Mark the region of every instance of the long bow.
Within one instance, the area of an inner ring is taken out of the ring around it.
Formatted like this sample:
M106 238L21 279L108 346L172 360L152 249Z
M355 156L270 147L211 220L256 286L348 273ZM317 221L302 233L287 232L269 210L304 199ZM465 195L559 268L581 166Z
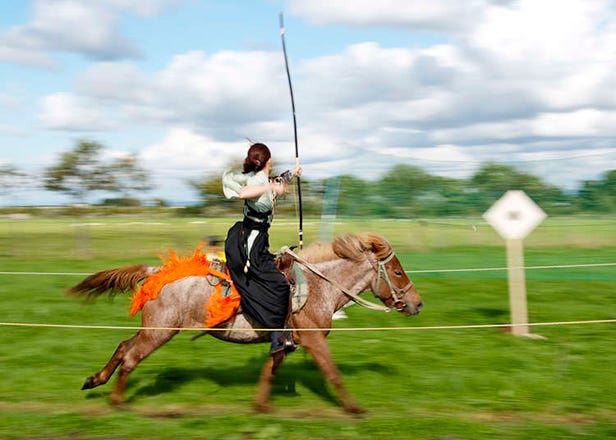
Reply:
M299 166L299 152L298 145L297 126L295 105L292 85L286 49L285 38L285 31L282 11L279 16L280 26L280 31L286 72L290 93L293 118L295 152L296 166ZM298 241L299 250L303 248L303 217L302 206L301 183L300 177L297 175L297 188L299 208L299 218Z

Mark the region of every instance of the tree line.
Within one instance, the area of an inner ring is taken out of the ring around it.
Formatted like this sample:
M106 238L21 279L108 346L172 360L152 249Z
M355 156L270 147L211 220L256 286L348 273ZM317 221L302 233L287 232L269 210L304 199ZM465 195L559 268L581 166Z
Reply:
M582 187L577 193L567 193L555 186L547 184L538 177L521 171L512 166L491 162L483 164L470 179L456 179L432 175L415 166L402 164L393 166L383 177L376 181L367 181L351 175L341 175L321 181L307 181L302 178L303 210L308 215L319 215L324 211L331 210L330 214L353 217L373 217L406 218L456 216L477 216L482 214L509 189L524 190L549 215L568 215L580 213L616 213L616 170L608 171L600 180L589 180L582 183ZM224 211L234 205L220 194L220 178L216 177L192 183L200 192L200 197L208 212ZM285 202L281 209L294 210L293 203ZM328 209L328 201L335 206Z
M490 162L482 165L476 173L467 179L448 178L429 174L419 167L403 164L395 165L377 181L369 181L350 175L341 175L322 180L309 180L302 178L303 211L307 215L319 215L323 212L350 217L368 216L375 217L404 218L481 215L509 189L523 190L550 215L567 215L579 213L616 213L616 170L607 171L600 179L583 181L578 191L568 193L557 187L546 183L540 178L505 164ZM146 170L141 167L135 155L105 159L104 147L96 142L82 141L75 148L60 155L56 163L44 170L39 185L46 190L63 193L74 203L83 203L94 193L103 191L118 196L102 200L101 204L138 206L147 201L163 206L166 201L143 196L153 189ZM186 181L198 194L199 205L185 209L190 213L214 216L239 212L240 201L225 199L222 194L221 177L217 175ZM28 175L9 165L2 165L0 169L0 196L28 183ZM296 209L291 195L278 202L278 211L292 211Z

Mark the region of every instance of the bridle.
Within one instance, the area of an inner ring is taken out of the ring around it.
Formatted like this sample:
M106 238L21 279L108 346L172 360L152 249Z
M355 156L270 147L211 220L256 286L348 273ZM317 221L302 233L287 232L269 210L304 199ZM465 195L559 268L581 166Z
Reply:
M401 313L406 308L407 304L402 299L407 292L412 288L414 284L411 279L403 288L394 287L388 274L386 264L390 262L396 254L392 251L388 256L382 259L371 258L369 253L368 259L377 273L376 285L373 292L375 296L379 298L384 304L390 308L394 308ZM389 297L383 298L379 297L381 279L383 279L389 288Z

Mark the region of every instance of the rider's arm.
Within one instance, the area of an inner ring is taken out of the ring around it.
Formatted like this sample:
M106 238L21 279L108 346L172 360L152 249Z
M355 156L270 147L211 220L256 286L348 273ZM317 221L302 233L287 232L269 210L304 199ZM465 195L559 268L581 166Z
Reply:
M264 194L268 192L273 192L277 195L285 194L286 190L286 185L272 182L267 184L261 185L247 185L242 188L239 193L239 198L243 200L246 199L252 199L257 198Z

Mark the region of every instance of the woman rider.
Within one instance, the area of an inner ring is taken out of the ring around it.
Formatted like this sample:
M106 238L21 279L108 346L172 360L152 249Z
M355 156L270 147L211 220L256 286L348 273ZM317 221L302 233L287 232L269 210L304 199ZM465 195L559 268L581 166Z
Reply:
M244 200L243 220L234 224L229 231L225 243L225 251L228 267L233 281L241 296L241 309L265 327L278 329L287 328L286 322L289 311L289 301L290 289L286 278L275 266L274 257L269 251L269 230L273 217L276 196L285 194L289 183L294 176L300 176L302 171L299 166L282 174L282 178L270 179L273 163L269 149L265 144L257 143L251 145L244 161L242 173L227 172L223 174L223 191L226 198L238 198ZM274 353L281 350L292 351L296 348L290 331L272 331L270 353Z

